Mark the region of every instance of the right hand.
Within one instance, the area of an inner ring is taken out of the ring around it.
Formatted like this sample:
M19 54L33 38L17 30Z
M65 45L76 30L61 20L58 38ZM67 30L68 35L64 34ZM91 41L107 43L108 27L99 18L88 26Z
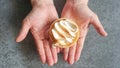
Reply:
M68 0L65 5L62 12L61 17L66 18L67 18L74 21L78 24L80 32L78 42L75 43L74 46L73 46L69 48L65 48L62 50L63 54L63 56L64 60L68 62L69 64L73 64L74 62L79 60L81 52L83 48L84 43L87 33L89 29L90 24L94 26L98 33L103 36L107 36L107 33L104 29L102 25L99 20L98 16L91 10L89 8L86 4L78 4L82 2L79 1L83 1L81 0L73 0L75 1L71 0ZM86 0L83 0L84 1Z

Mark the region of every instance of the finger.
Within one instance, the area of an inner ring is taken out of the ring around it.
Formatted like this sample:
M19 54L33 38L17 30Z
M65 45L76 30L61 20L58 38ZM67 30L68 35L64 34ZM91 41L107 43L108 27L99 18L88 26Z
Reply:
M54 62L55 63L57 63L58 59L57 54L57 47L53 47L52 44L51 40L49 40L49 45L52 45L50 47L51 49Z
M60 48L57 47L57 53L60 53Z
M68 63L72 65L74 62L75 53L76 49L76 43L75 45L69 48L68 61Z
M78 40L76 48L75 56L74 60L77 62L79 60L83 47L85 39L85 37L82 37Z
M25 40L25 38L29 31L30 27L30 22L28 20L24 20L22 26L22 27L19 34L16 39L16 42L21 42L24 38Z
M52 45L50 47L51 49L54 62L55 63L57 63L58 59L57 54L57 47L53 47L52 44L51 40L49 40L49 45Z
M55 63L57 63L58 59L57 54L57 48L51 47L52 54L54 62Z
M99 34L103 36L107 36L107 33L104 29L97 16L95 16L92 21L93 22L91 22Z
M60 48L60 52L63 53L63 48Z
M63 51L63 57L66 62L68 58L68 54L69 48L64 48Z
M46 57L48 65L51 66L55 63L54 62L50 48L49 42L46 40L44 40L44 46Z
M43 42L40 38L38 34L36 33L31 32L35 40L35 42L37 46L37 50L39 54L40 58L42 62L43 63L47 62L46 61L45 51L43 46Z
M44 63L46 62L46 57L44 48L43 43L44 42L40 39L38 34L36 33L32 33L33 36L35 40L37 46L37 50L39 54L40 58L43 64Z

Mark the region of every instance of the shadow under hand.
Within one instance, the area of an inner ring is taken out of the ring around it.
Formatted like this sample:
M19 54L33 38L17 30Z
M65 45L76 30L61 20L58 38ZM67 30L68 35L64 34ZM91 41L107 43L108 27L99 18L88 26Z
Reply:
M59 17L61 16L61 13L66 1L67 0L54 0L54 4L58 13Z

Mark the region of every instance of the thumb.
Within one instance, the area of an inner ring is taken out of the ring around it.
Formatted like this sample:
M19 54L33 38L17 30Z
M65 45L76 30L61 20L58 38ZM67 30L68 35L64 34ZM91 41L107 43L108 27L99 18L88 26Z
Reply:
M61 14L60 17L63 18L69 18L70 15L69 14L66 10L65 12L65 9L63 9Z
M28 19L24 19L23 22L22 27L19 34L16 39L16 42L22 42L20 41L24 40L28 33L30 28L30 23Z
M107 36L107 33L104 29L102 25L99 20L98 16L96 15L92 18L91 22L92 24L99 34L103 36Z

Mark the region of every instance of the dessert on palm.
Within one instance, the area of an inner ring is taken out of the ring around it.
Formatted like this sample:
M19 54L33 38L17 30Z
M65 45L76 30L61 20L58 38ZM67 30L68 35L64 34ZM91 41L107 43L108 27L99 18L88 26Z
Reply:
M61 19L58 19L51 24L49 31L49 36L53 44L53 46L54 46L57 47L55 46L62 48L66 48L70 47L76 43L79 37L79 30L78 25L74 22L68 19L64 18L59 18Z

